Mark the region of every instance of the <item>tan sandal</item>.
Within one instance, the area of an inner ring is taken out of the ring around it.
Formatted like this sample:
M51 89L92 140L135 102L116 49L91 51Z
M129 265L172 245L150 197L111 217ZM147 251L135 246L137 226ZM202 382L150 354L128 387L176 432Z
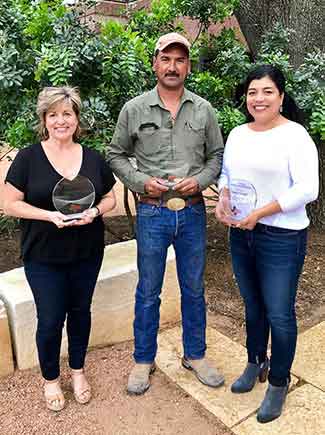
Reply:
M72 369L72 384L74 396L76 401L80 404L86 404L90 401L92 396L91 393L91 388L85 376L84 371L83 369L77 370ZM81 379L83 377L85 382L83 386L77 385L78 383L77 379Z
M56 380L50 381L45 380L44 387L44 395L46 403L46 405L49 410L57 412L62 410L65 406L65 400L60 384L58 377ZM52 388L48 388L51 384ZM52 389L52 391L48 391L51 390Z

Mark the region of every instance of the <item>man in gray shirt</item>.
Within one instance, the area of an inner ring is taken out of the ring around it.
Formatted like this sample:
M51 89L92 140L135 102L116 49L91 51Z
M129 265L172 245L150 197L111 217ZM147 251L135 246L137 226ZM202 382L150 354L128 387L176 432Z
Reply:
M126 186L140 195L137 211L137 244L139 279L136 291L134 330L135 342L135 365L130 374L127 388L129 393L142 394L150 387L149 376L155 369L154 361L157 349L157 337L159 322L160 295L166 263L167 249L172 244L175 250L178 276L181 292L181 301L184 356L181 361L185 368L193 370L198 379L205 384L214 387L223 385L224 377L214 369L205 358L206 344L205 334L206 324L206 311L204 295L204 278L206 239L206 213L201 191L216 182L221 166L223 142L213 109L208 102L184 88L184 82L190 71L189 49L190 45L186 38L176 33L170 33L160 37L156 44L153 66L157 79L157 85L154 89L131 100L122 108L108 154L112 169ZM132 166L129 156L135 156L137 165Z

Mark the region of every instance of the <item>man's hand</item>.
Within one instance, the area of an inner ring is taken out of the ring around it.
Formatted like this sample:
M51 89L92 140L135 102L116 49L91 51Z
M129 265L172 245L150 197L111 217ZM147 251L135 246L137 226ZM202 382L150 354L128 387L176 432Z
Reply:
M159 178L152 177L147 181L146 182L144 186L145 190L145 193L149 194L151 196L155 197L159 197L161 196L163 192L167 192L169 189L168 187L164 185L164 180Z
M174 186L173 189L174 190L180 193L185 196L195 195L195 194L199 192L199 184L195 177L188 177L183 179Z

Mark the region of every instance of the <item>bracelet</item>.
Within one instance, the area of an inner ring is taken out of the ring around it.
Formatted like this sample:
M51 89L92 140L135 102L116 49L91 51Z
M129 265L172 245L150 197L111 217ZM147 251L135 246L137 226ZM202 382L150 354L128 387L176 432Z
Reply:
M92 207L95 208L97 211L97 213L95 217L97 217L101 214L99 208L96 206Z

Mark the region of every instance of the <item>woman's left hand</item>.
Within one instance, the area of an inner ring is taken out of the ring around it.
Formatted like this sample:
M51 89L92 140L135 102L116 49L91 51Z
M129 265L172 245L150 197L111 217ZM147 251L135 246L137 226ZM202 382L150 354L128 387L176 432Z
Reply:
M236 224L235 227L244 230L250 230L250 231L254 229L258 221L259 217L255 211L254 211L248 215L245 219L243 219Z
M92 223L94 219L98 216L98 212L97 208L93 207L89 209L84 211L82 214L81 218L77 219L71 223L71 226L79 226L88 224Z

